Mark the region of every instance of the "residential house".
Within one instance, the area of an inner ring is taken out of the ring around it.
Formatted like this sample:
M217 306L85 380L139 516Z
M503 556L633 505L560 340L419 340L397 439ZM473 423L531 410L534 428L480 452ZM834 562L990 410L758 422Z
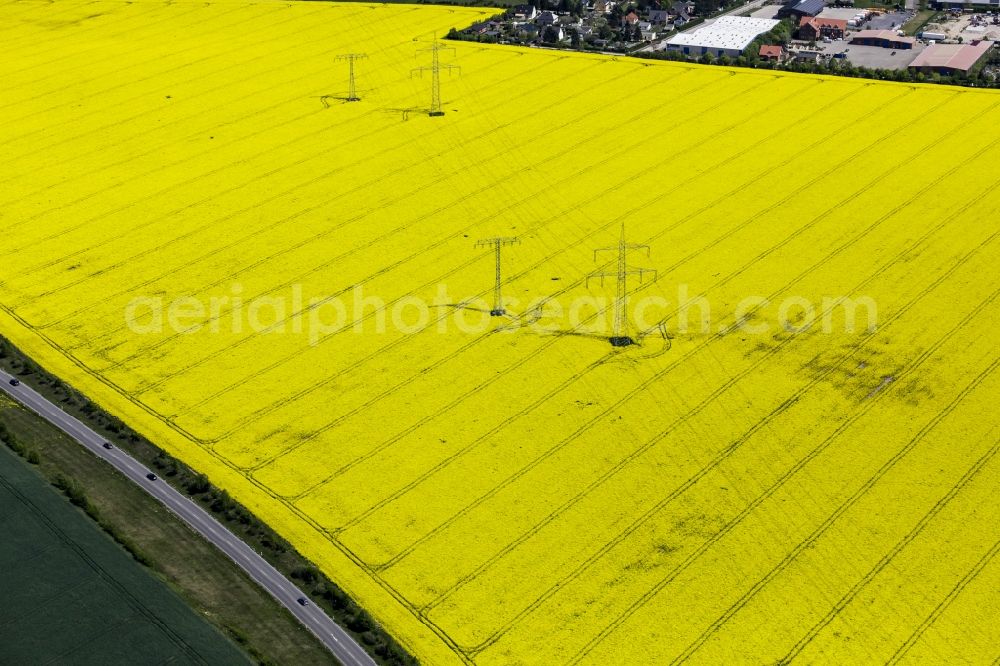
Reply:
M562 41L566 38L566 34L561 26L555 25L544 27L539 33L542 40L548 41L550 33L554 33L554 41Z
M532 23L528 23L519 26L518 29L526 39L534 39L538 37L541 31L539 25Z
M543 11L536 17L536 23L542 26L547 26L552 25L558 22L558 18L555 12L549 11Z
M671 14L673 18L671 22L675 28L679 29L683 26L690 22L692 11L688 9L688 3L678 2L671 7Z
M514 8L514 16L516 19L527 20L531 20L535 19L538 13L536 7L532 5L519 5Z
M844 38L847 28L847 21L842 19L835 19L816 17L803 16L800 20L798 30L798 37L803 40L810 41L818 41L823 38L838 39Z
M648 19L651 24L663 25L667 23L671 14L668 10L660 9L653 9L648 12Z
M476 35L482 35L487 33L491 28L491 22L481 22L479 23L475 23L464 31L469 34Z
M780 45L761 45L759 52L760 60L774 62L782 62L786 57L785 49Z

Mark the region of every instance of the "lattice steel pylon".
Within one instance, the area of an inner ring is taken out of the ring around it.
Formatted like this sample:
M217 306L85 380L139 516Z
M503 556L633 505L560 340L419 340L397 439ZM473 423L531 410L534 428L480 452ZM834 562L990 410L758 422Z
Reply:
M502 281L501 272L501 248L505 246L512 246L521 243L517 237L492 237L494 238L481 239L475 243L475 247L493 247L495 254L495 275L494 302L492 310L490 312L491 316L502 316L506 314L503 304L501 290Z
M630 244L626 242L624 220L621 224L620 240L616 247L599 248L594 250L594 261L600 252L613 251L617 253L617 269L613 272L597 272L590 274L587 278L588 286L591 279L600 278L602 286L606 277L614 277L616 281L616 296L614 304L614 317L613 330L609 342L616 347L622 347L635 344L635 340L628 335L627 300L628 295L627 284L628 275L639 275L640 283L647 273L658 273L655 269L636 267L630 267L627 262L627 255L630 250L636 250L645 249L648 257L650 250L649 245Z
M435 40L429 48L418 50L418 53L427 52L431 52L432 56L432 65L411 69L411 78L414 73L418 73L422 76L424 71L430 71L432 75L432 102L428 116L444 116L441 103L440 84L440 71L444 69L450 72L453 70L461 70L460 66L448 64L441 64L439 55L440 51L448 50L454 52L455 48L443 46Z
M368 58L367 54L361 53L348 53L335 56L337 61L344 60L348 61L349 67L349 91L346 100L348 102L360 101L360 97L357 94L355 71L355 61Z

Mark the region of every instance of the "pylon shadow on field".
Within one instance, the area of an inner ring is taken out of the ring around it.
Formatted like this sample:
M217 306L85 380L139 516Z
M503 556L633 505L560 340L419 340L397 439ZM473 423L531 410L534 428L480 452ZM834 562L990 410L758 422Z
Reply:
M558 329L553 329L542 329L538 331L538 334L545 337L571 337L595 340L607 343L608 338L608 334L595 333L582 331Z
M402 120L406 121L410 119L410 114L429 115L432 110L428 107L388 107L381 110L386 113L400 113L402 116Z
M519 326L515 323L519 321L519 316L513 313L505 312L501 315L494 315L492 310L487 308L473 306L465 302L438 304L435 307L442 308L447 308L492 315L490 316L495 318L498 324L494 331L516 330Z
M601 363L618 362L634 363L657 358L669 352L672 347L673 336L658 327L652 331L637 333L632 344L611 347L612 354ZM597 333L582 331L550 328L535 331L540 335L552 337L572 337L592 340L607 346L612 340L607 333Z
M488 313L491 311L486 308L472 306L467 302L458 302L456 303L447 303L437 304L436 307L459 309L484 313Z
M351 101L347 96L331 95L325 95L319 97L320 100L324 107L328 109L332 106L331 100L335 100L344 103Z
M359 96L353 97L346 93L338 93L319 96L317 96L325 108L329 108L333 105L331 101L339 102L343 104L361 101L363 98ZM359 92L371 92L371 89Z
M437 307L458 309L487 314L492 314L492 309L473 306L465 302L459 302L457 303L450 303L438 304ZM516 314L510 313L504 313L503 317L508 319L515 320L519 318Z

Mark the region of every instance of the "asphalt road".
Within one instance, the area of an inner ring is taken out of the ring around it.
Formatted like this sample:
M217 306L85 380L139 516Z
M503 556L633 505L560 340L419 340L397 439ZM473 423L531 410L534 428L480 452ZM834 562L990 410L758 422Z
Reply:
M152 471L118 448L103 449L104 438L24 384L15 387L10 384L11 375L0 370L0 389L66 433L94 454L106 461L177 515L192 528L228 556L269 594L285 607L330 650L344 666L374 666L375 662L354 640L350 635L321 610L311 603L303 608L297 601L307 595L280 573L248 545L228 530L206 511L187 497L162 480L150 481L146 475Z

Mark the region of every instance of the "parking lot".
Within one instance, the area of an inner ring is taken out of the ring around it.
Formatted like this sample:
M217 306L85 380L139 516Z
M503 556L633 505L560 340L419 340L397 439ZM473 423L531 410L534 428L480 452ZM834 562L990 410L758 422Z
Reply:
M891 30L897 30L910 19L915 15L915 11L911 10L904 10L906 11L891 12L878 16L872 18L862 29L880 30L884 29Z
M846 51L846 56L849 61L856 66L861 66L871 68L902 69L909 65L926 46L920 43L915 44L914 48L897 50L872 46L851 45L846 42L836 42L825 46L842 45L835 51L827 51L832 53Z
M819 43L812 50L820 52L822 55L832 57L839 53L846 53L846 59L853 65L871 68L902 69L909 65L926 46L918 42L913 49L903 49L899 50L870 46L855 45L843 40L835 40L830 43Z

